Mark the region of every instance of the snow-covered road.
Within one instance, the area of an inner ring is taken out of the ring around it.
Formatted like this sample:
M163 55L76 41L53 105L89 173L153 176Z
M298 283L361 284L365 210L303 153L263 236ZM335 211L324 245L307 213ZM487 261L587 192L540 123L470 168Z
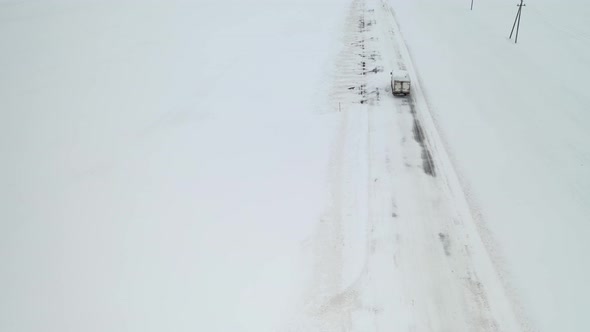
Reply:
M407 69L416 77L392 10L387 3L375 0L355 0L350 9L344 41L346 45L338 59L332 99L340 118L340 129L332 150L331 202L313 240L314 274L310 281L310 291L304 302L302 316L295 318L294 331L523 331L522 321L514 309L513 299L508 295L481 239L453 170L439 140L418 82L414 79L412 97L393 98L389 85L390 70Z

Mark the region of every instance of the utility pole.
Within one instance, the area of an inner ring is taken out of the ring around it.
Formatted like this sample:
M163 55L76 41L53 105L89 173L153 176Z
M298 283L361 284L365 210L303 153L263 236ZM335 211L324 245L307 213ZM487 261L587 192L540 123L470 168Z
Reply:
M517 43L519 31L520 21L521 17L522 7L526 6L527 5L522 2L525 0L520 0L520 4L517 5L518 7L517 13L515 19L510 35L509 39L511 39L514 32L516 26L516 30L515 43Z
M471 0L471 10L473 10L473 4L474 0Z

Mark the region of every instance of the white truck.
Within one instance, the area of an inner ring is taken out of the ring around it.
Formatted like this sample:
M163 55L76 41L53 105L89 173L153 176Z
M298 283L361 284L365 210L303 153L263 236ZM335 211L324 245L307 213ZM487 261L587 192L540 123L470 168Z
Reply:
M410 92L410 78L408 72L403 70L397 70L391 72L391 86L393 95L397 96L402 95L408 95Z

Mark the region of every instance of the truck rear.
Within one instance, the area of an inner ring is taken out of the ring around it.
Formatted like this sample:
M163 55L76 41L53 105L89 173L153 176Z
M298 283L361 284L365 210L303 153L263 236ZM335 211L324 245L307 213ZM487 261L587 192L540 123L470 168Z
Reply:
M410 88L411 84L408 72L401 70L391 72L391 86L393 95L397 96L402 95L408 95L410 92Z

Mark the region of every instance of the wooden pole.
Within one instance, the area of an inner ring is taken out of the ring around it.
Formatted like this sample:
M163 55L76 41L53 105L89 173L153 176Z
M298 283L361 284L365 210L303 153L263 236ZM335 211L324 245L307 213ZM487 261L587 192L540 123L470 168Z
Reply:
M524 6L523 3L524 0L521 0L521 4L519 6L519 10L518 21L516 30L515 43L517 43L519 32L520 23L522 14L522 6Z
M513 25L509 38L510 40L512 37L513 33L516 26L517 21L519 16L520 16L520 6L518 10L517 11L517 12Z
M521 18L522 8L523 6L527 6L522 2L525 0L521 0L520 4L516 5L520 8L518 8L514 23L510 34L509 39L511 39L516 27L516 32L515 43L517 43L519 30L520 22Z

